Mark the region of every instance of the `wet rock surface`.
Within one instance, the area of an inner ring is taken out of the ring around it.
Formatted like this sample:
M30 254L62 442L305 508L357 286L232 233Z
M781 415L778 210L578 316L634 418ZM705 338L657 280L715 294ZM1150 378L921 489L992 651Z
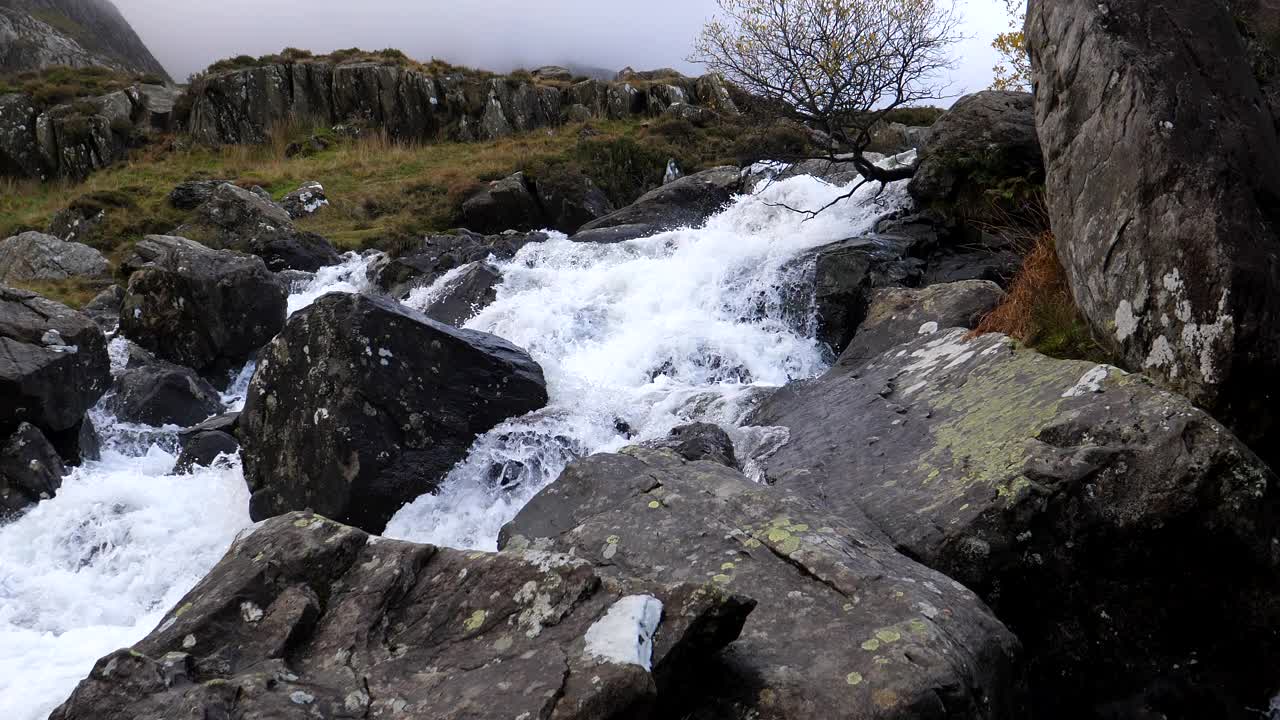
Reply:
M491 257L497 260L508 260L527 244L546 240L547 236L541 233L509 234L486 236L473 233L460 233L453 235L433 235L393 255L385 256L370 265L367 275L370 282L394 297L405 298L412 289L427 287L451 270L471 263L487 261Z
M283 284L258 257L234 252L213 250L186 238L149 235L137 244L133 253L122 265L130 275L121 311L120 326L121 333L162 359L193 369L209 378L240 368L249 357L273 338L283 327L287 309L287 293Z
M66 470L58 452L39 429L27 423L22 423L0 445L0 522L36 503L54 496L59 488Z
M787 427L790 440L763 462L768 480L841 517L871 519L905 554L974 588L1025 643L1038 711L1048 717L1076 717L1112 701L1164 685L1181 689L1181 701L1152 709L1177 717L1228 716L1261 699L1272 681L1257 669L1269 666L1277 651L1273 638L1276 575L1271 547L1277 535L1277 485L1272 471L1219 424L1186 400L1108 366L1049 359L994 334L970 340L957 328L892 349L854 371L838 367L819 380L789 386L770 396L751 419L756 425ZM1151 598L1174 598L1177 602L1152 605Z
M742 186L741 171L736 167L727 166L707 170L675 180L647 193L628 206L582 226L580 231L592 231L621 226L644 225L666 230L684 226L697 226L724 207Z
M486 262L477 262L468 264L455 279L440 289L440 293L423 310L424 314L433 319L459 328L481 310L496 300L496 288L501 282L501 274L496 267Z
M193 370L161 360L134 345L127 367L118 373L114 379L113 393L106 402L107 407L119 420L154 426L174 425L180 427L189 427L201 422L222 411L221 398L216 389Z
M844 717L873 718L1020 718L1021 686L1015 666L1019 644L974 595L959 584L898 554L884 535L865 519L837 518L790 493L752 483L736 471L714 461L689 462L671 450L636 447L619 454L600 454L572 463L558 480L535 497L502 532L502 548L536 548L568 553L593 563L599 572L633 587L707 581L758 601L738 639L716 658L670 680L684 691L671 693L683 702L660 706L654 717L790 719Z
M736 636L751 605L708 582L671 585L644 595L628 594L623 583L578 559L541 552L475 553L381 539L308 513L294 513L271 520L237 542L205 579L141 643L103 658L51 718L113 720L166 714L178 706L206 715L286 718L323 717L488 718L537 717L558 720L621 720L645 716L658 700L656 677L676 676L701 663Z
M402 505L435 488L451 467L464 457L476 437L506 419L539 409L548 401L541 369L524 351L492 335L450 328L406 307L383 299L337 293L326 295L292 317L282 333L265 350L250 387L239 430L244 452L246 479L253 494L250 513L257 520L292 510L310 508L372 532L379 532Z

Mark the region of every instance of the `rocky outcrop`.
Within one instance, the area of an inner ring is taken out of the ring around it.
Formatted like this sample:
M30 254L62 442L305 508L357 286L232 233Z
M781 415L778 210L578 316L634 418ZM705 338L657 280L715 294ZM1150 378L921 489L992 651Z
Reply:
M73 242L66 242L50 235L36 232L26 232L0 241L0 284L12 284L36 281L59 281L75 277L84 278L94 278L106 275L109 269L108 261L100 252L86 245Z
M680 178L645 194L631 205L584 225L574 239L581 241L600 241L600 239L582 233L611 228L644 228L641 235L631 236L638 237L684 226L697 226L722 209L743 186L740 168L727 166L711 169Z
M1032 4L1026 27L1039 96L1035 114L1048 168L1047 195L1057 247L1078 304L1098 336L1105 339L1130 370L1143 372L1214 412L1270 459L1276 460L1277 360L1280 350L1280 202L1280 142L1236 23L1224 2L1171 2L1157 9L1133 0L1098 4L1073 0Z
M851 342L839 358L839 367L857 368L894 347L908 343L923 335L929 335L948 328L974 329L1006 297L1004 292L997 284L983 280L970 280L929 286L919 289L896 287L879 288L871 292L864 318L858 326Z
M227 182L223 180L192 180L180 183L171 190L168 196L169 203L174 207L181 210L194 210L209 201L214 191Z
M252 492L251 515L257 520L305 507L372 532L380 532L400 506L434 489L453 465L463 458L476 437L509 418L541 408L548 401L541 369L525 352L492 335L452 329L403 306L384 299L338 293L326 295L293 317L264 353L250 387L240 424L246 480ZM324 363L325 373L315 372L316 362Z
M0 522L36 503L52 497L61 486L62 477L66 474L66 469L56 450L39 429L27 423L21 423L0 446Z
M766 400L752 419L757 425L787 427L789 441L762 462L768 480L843 518L870 518L904 553L978 591L1027 648L1038 717L1090 717L1098 706L1151 688L1177 690L1148 711L1174 717L1227 717L1275 688L1268 671L1280 651L1270 630L1277 620L1275 556L1280 488L1268 467L1215 421L1186 400L1108 366L1046 358L995 334L966 340L967 330L957 329L928 336L889 351L856 369L838 367L822 379L785 388ZM1207 687L1229 696L1223 705L1204 697ZM1178 601L1152 604L1156 597Z
M295 513L269 521L234 544L222 561L170 612L155 631L132 648L103 657L51 719L122 720L168 714L177 706L205 717L399 717L422 720L452 717L497 720L521 717L557 720L628 720L646 716L664 694L664 680L699 666L737 635L752 604L702 580L628 595L624 585L580 560L546 553L475 553L381 539L311 514Z
M189 369L158 359L136 346L132 346L127 366L115 376L112 394L106 400L107 407L120 421L156 426L174 425L180 427L190 427L219 413L223 409L219 393L205 380Z
M296 228L290 215L285 209L252 192L224 182L215 188L204 203L197 208L192 218L174 231L175 235L195 240L208 247L243 252L262 257L269 269L276 272L288 269L314 272L321 267L340 263L341 257L329 242L320 236Z
M208 144L263 143L274 124L303 117L329 126L355 120L386 130L397 139L426 141L491 139L563 123L578 110L589 118L617 118L659 113L675 101L719 107L732 102L719 79L670 78L667 85L638 85L587 80L566 86L557 80L555 86L468 71L431 75L416 69L373 63L336 64L315 61L254 67L206 77L195 91L190 130L196 138Z
M126 273L131 273L121 310L120 331L127 337L160 358L193 369L208 378L239 369L253 353L265 345L283 328L287 310L287 292L283 283L267 269L260 257L211 249L184 237L148 236L138 243L132 256L122 265Z
M599 454L571 464L559 479L534 498L502 532L502 548L534 548L566 553L593 563L601 573L631 587L708 581L758 601L739 639L719 656L677 679L685 686L689 704L660 707L653 717L694 718L826 719L833 717L902 718L1021 718L1017 641L973 594L961 585L896 553L887 539L867 521L835 517L790 494L756 484L717 461L689 461L671 450L630 448L617 455Z
M0 431L8 433L20 423L28 422L48 434L77 431L87 412L109 388L110 366L103 332L88 318L62 305L30 292L0 286L0 394L5 400L0 406Z
M1019 181L1028 185L1040 184L1044 175L1044 163L1037 137L1032 94L1018 92L985 91L962 97L933 125L919 154L918 166L909 186L912 196L925 203L952 203L981 199L988 190L998 190L1002 182Z
M31 98L22 94L0 94L0 175L11 177L46 178L46 169L35 134L36 120L39 114Z
M509 260L529 242L541 242L547 239L546 234L538 233L487 236L466 232L456 234L428 236L415 245L393 255L383 256L369 266L367 277L371 283L394 297L404 298L415 288L428 287L451 270L471 263L487 261L491 257L498 260Z
M498 233L508 230L535 230L546 226L546 217L535 190L521 171L503 179L491 182L487 187L464 202L461 209L461 218L464 225L470 230L481 233Z
M156 75L167 80L165 69L152 55L124 18L109 0L8 0L0 8L0 73L37 70L56 65L76 67L106 67L131 72Z
M615 208L609 198L588 176L575 174L564 178L553 179L545 178L538 181L535 186L539 201L544 213L548 227L567 234L573 234L583 226L613 212Z

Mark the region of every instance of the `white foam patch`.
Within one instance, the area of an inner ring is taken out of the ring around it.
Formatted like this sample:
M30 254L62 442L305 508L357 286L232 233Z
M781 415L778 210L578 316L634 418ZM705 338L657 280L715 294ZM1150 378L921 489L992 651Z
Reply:
M661 602L652 596L638 595L621 598L598 620L590 627L585 635L585 654L601 661L617 664L636 665L651 671L653 639L661 621L663 606Z
M332 292L359 293L366 292L371 288L367 276L368 266L378 255L372 254L362 256L353 252L347 253L342 264L322 268L314 274L310 280L299 284L292 289L288 301L288 312L290 316L307 307L324 294Z

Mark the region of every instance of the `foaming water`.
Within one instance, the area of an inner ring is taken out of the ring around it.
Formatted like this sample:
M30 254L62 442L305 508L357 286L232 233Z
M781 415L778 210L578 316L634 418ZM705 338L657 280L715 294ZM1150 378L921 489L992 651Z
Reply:
M697 420L735 427L765 390L823 372L831 359L814 337L810 303L796 294L813 268L797 260L806 250L869 231L877 218L906 204L905 187L864 187L852 198L811 219L783 208L819 208L848 191L807 176L774 183L760 194L741 198L699 230L678 230L615 245L575 243L560 235L525 248L510 261L497 263L503 275L497 300L465 325L469 328L494 333L528 350L544 369L551 401L547 409L505 423L478 439L468 458L453 469L437 494L423 496L397 513L386 530L388 536L455 547L494 549L499 528L574 458L665 435L673 426ZM434 288L420 292L422 298L434 297Z
M101 656L142 639L221 557L238 532L250 525L247 491L239 458L225 456L209 468L198 468L190 475L172 475L178 447L177 428L120 423L100 404L89 413L103 440L102 457L70 472L55 497L40 503L16 520L0 526L0 718L7 720L42 720L65 699ZM292 313L326 292L362 290L367 259L350 254L342 265L326 269L312 278L300 277L288 302ZM234 378L222 398L230 410L240 409L253 371L252 363ZM128 343L117 337L108 346L114 372L123 369L128 359Z

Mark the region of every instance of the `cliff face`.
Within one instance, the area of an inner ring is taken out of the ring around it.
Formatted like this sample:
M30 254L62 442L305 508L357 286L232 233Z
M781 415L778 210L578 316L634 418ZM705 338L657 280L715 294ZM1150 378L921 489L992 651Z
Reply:
M511 77L492 77L463 73L430 74L416 70L375 63L339 64L309 62L263 66L214 75L191 89L194 98L190 131L195 138L213 145L264 142L273 124L303 119L329 124L358 120L387 130L393 137L423 141L492 139L568 121L598 118L622 119L636 115L658 115L674 105L705 108L723 113L737 113L725 87L717 76L609 82L588 79L579 83L541 84Z
M110 0L0 0L0 73L34 70L54 65L66 65L75 67L102 66L132 72L149 74L168 79L166 72Z

